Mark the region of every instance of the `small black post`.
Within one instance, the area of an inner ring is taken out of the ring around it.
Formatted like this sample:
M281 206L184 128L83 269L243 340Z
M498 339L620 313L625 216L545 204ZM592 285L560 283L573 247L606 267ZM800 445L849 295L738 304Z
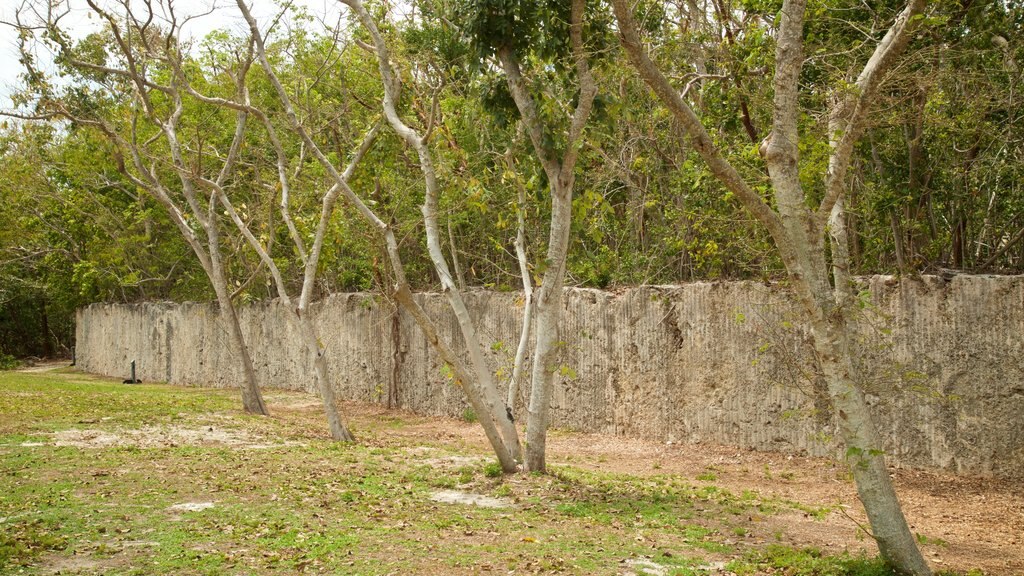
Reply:
M123 383L128 384L140 384L141 380L137 379L136 374L136 361L132 359L131 364L131 374L130 378L123 381Z
M76 364L76 347L72 345L71 349L72 355L72 359L71 366L75 366Z

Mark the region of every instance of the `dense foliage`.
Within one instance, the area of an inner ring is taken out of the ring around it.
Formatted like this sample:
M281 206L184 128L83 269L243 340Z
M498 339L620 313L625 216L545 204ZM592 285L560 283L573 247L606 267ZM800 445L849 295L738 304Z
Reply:
M1024 15L1018 2L944 1L931 6L904 62L888 77L870 127L857 149L847 203L854 272L910 274L952 270L1000 273L1024 272L1024 108L1019 104L1024 56ZM533 155L493 55L500 45L531 46L521 57L541 113L554 126L564 123L574 83L566 58L564 3L503 0L433 0L398 9L377 4L405 77L402 114L428 128L442 184L446 247L463 284L509 291L520 287L513 243L519 209L525 213L534 278L541 278L549 207L547 178ZM68 351L75 307L99 300L210 299L208 280L162 208L123 176L125 161L94 126L64 119L45 122L8 120L0 134L0 354L49 355ZM599 90L577 171L568 277L571 284L598 287L720 279L776 279L784 273L765 231L723 189L694 154L669 113L656 103L618 49L608 8L596 2L587 7L586 35ZM668 3L642 2L636 8L652 52L747 179L769 185L758 147L770 128L777 3L682 0ZM333 143L339 165L368 126L379 119L380 84L374 56L359 47L348 26L322 29L299 13L275 30L269 49L304 121ZM810 5L802 96L806 100L801 145L805 189L820 196L827 151L826 119L819 113L833 86L862 64L900 5L819 0ZM392 134L383 134L351 182L397 229L409 278L421 290L435 287L418 212L423 189L415 156ZM42 115L57 104L147 136L157 128L138 122L124 79L57 59L57 78L48 78L32 60L17 102L23 115ZM276 160L262 127L252 124L237 172L229 184L234 204L292 281L301 282L301 267L277 210ZM390 282L380 238L346 206L336 213L321 262L318 294L386 287ZM188 81L204 93L230 98L232 64L245 41L223 32L189 47ZM230 146L234 113L192 102L186 108L181 131L197 169ZM292 210L300 233L311 238L326 177L298 140L281 129L296 182ZM236 299L247 301L276 297L266 271L225 216L222 237ZM97 65L114 64L108 27L74 42L74 57ZM283 125L280 106L257 66L248 71L252 101ZM525 186L530 202L518 207L518 187ZM552 147L565 135L552 133Z

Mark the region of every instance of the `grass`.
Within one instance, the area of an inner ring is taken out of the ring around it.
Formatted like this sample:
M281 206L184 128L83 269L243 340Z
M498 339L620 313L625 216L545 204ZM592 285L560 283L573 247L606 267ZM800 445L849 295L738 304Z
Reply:
M483 572L619 574L633 562L652 562L674 575L699 575L724 564L736 574L776 573L794 576L880 576L890 574L875 558L821 555L817 550L753 543L746 519L796 509L792 503L767 499L748 491L738 496L705 482L698 486L677 475L645 477L591 471L569 466L554 467L550 475L502 475L496 463L466 447L443 444L428 447L430 459L413 439L392 433L405 424L393 414L361 422L360 445L327 441L321 429L283 409L271 418L249 417L238 410L234 391L147 385L129 386L76 373L32 374L1 372L0 377L0 573L22 574L253 574L288 573L385 574L475 574ZM496 509L438 503L430 497L439 488L462 490L515 501L514 507ZM55 445L59 434L85 430L131 441L86 447ZM212 502L214 507L190 512L173 507L188 502ZM229 431L238 442L215 441L214 431ZM174 436L173 430L189 430L193 436ZM139 429L156 438L149 443Z

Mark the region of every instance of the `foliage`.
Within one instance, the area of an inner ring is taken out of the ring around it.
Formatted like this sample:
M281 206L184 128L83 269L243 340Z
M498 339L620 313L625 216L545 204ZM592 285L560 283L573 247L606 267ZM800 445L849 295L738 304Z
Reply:
M846 554L835 556L826 556L819 550L811 548L796 549L771 543L764 549L751 552L745 560L731 563L728 568L739 575L755 574L766 568L781 570L785 574L793 576L897 576L897 573L887 566L879 558L869 558L863 555L853 556Z
M962 3L951 1L933 5L901 68L886 81L866 136L856 148L847 204L852 264L856 273L927 273L946 269L1014 273L1024 272L1024 119L1018 101L1024 62L1024 16L1017 3ZM423 129L433 125L430 141L443 191L441 225L449 231L444 249L457 258L463 283L510 291L521 285L512 243L519 211L523 209L533 276L542 277L550 202L547 178L516 125L518 114L493 57L503 46L515 50L544 121L553 151L562 146L567 104L575 99L575 72L568 58L566 3L537 0L463 0L413 3L414 19L385 4L376 6L404 76L400 113ZM74 309L93 301L210 299L211 287L164 212L122 175L126 161L94 128L77 123L10 121L0 134L0 178L19 185L3 187L0 218L7 223L0 236L0 352L18 356L66 353L70 345ZM630 70L616 44L606 6L588 2L584 35L600 87L577 169L567 274L570 284L600 287L732 278L775 279L783 268L766 234L712 178L671 118ZM637 11L658 65L677 81L703 122L744 178L768 197L766 169L757 147L770 129L771 83L778 3L749 0L725 12L643 2ZM374 58L354 44L347 29L318 28L308 16L291 14L297 25L274 28L267 50L306 124L331 145L332 161L340 165L368 126L379 120L380 85ZM847 73L868 57L864 31L883 29L899 9L897 2L866 6L847 0L819 0L809 6L801 97L801 180L812 202L820 197L825 169L827 87L848 84ZM27 54L26 84L16 98L25 113L49 110L57 103L128 129L137 114L120 94L132 89L123 78L80 65L123 65L109 48L110 26L75 39L56 30L24 38L32 48L60 39L69 43L52 74ZM351 182L394 227L414 288L433 289L437 282L422 243L421 188L416 157L394 135L383 134ZM277 209L276 160L262 125L250 121L238 171L229 184L231 198L294 288L301 280L301 264ZM346 206L331 221L315 296L391 285L380 237ZM277 99L258 66L248 72L250 98L278 127L296 184L292 197L297 232L310 239L328 178L285 126ZM232 97L231 73L246 50L246 40L220 30L192 45L182 66L191 84L205 94ZM188 99L181 123L182 144L201 166L227 149L234 113ZM276 296L268 275L225 217L220 215L229 275L243 303ZM151 74L158 79L172 73L157 53ZM153 135L157 127L139 122L140 139ZM516 203L518 185L527 189L527 207ZM153 105L167 107L166 98L154 90Z

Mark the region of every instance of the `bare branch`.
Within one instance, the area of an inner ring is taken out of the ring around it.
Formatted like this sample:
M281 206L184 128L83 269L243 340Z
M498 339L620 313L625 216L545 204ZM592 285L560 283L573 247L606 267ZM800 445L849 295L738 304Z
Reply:
M860 74L852 91L845 96L837 96L839 101L830 114L829 130L832 150L826 175L826 194L817 211L815 217L819 227L823 227L827 221L834 205L845 189L845 178L849 168L854 146L863 134L865 127L864 120L874 99L877 89L886 73L891 69L910 41L915 22L924 8L925 0L911 0L879 43Z
M753 190L717 147L698 117L649 57L640 40L631 14L628 0L611 0L619 24L620 40L628 56L642 78L668 108L684 128L694 148L701 156L715 175L766 228L775 240L784 240L785 234L779 217L757 192Z

